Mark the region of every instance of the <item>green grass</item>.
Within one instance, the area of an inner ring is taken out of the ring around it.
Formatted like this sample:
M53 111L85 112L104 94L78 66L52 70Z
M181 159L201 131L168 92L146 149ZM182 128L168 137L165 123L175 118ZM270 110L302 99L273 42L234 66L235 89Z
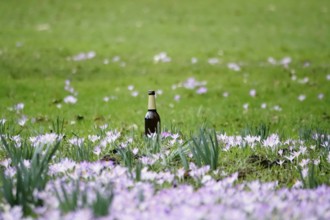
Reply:
M50 122L58 116L65 118L66 129L80 134L87 134L93 131L95 125L107 123L114 128L127 128L134 124L138 126L138 133L143 133L143 118L146 111L147 89L161 89L164 93L156 100L164 129L174 127L183 133L188 134L204 123L216 129L238 134L248 125L269 124L271 131L285 134L298 136L300 127L316 127L329 128L329 81L325 81L329 70L330 47L328 43L330 19L329 4L325 1L242 1L219 1L211 0L191 3L191 1L153 1L149 0L124 2L120 1L34 1L25 2L14 0L0 3L0 107L1 117L16 120L16 115L6 109L20 102L25 103L24 114L30 118L36 118L38 122L31 125L31 121L26 125L36 130L42 129L47 131ZM201 81L207 81L208 92L203 95L181 88L172 91L171 86L183 81L192 76ZM56 109L55 100L60 101L69 94L63 89L65 79L70 79L72 85L78 93L78 103L72 106L62 103L62 109ZM278 66L273 66L266 62L269 56L279 60L288 55L293 60L288 69ZM96 58L89 60L76 62L67 60L79 52L96 51ZM162 51L166 51L173 62L155 64L152 57ZM235 72L227 68L227 62L242 62L242 71ZM127 85L133 85L140 94L135 99L127 89ZM113 56L119 56L127 64L124 68L118 63L111 63ZM222 62L213 66L207 63L207 58L218 57ZM257 89L257 98L249 97L249 89ZM102 101L103 96L117 96L118 100ZM309 83L303 85L296 82L305 77L309 77ZM284 110L278 112L268 109L277 104ZM69 125L79 115L85 118L74 125ZM298 102L297 97L301 94L305 94L307 98L304 102ZM193 66L190 62L191 57L197 57L199 62ZM294 70L298 79L292 82L290 74ZM181 101L177 103L172 98L177 94L181 95ZM244 103L249 103L249 109L246 113L242 107ZM269 107L265 110L259 107L264 101ZM224 91L231 93L228 98L221 97ZM316 99L320 92L326 97L322 100ZM110 59L108 66L103 64L104 59ZM305 61L310 62L310 67L303 67ZM48 30L42 31L37 30L44 27Z
M181 147L175 144L169 157L151 166L154 171L174 170L184 167L187 171L189 161L201 165L210 164L227 174L239 172L239 181L278 181L280 187L291 187L301 177L296 163L278 165L279 155L262 147L252 148L234 148L227 152L221 151L216 158L203 144L188 142L193 138L201 139L198 129L202 127L210 128L230 134L267 136L278 132L282 138L301 138L320 148L319 143L309 139L315 130L325 134L329 133L330 82L325 79L330 72L330 30L330 7L327 1L230 1L216 1L210 0L198 2L185 1L97 1L20 1L14 0L0 3L0 118L6 118L12 126L23 113L30 119L25 126L0 132L12 135L20 134L25 138L41 133L53 131L65 134L66 138L60 147L55 162L65 157L78 161L95 161L107 155L120 164L128 167L135 181L140 181L142 166L138 159L143 156L161 151L168 146L166 142L146 141L142 138L144 115L147 109L147 93L149 89L162 89L164 94L157 97L157 107L162 120L162 129L181 134L186 143ZM76 148L68 144L67 139L77 136L87 138L88 134L102 134L96 126L108 124L110 129L119 129L123 134L122 138L133 137L134 141L130 148L113 153L122 140L110 145L98 157L92 153L94 145L86 140L84 147ZM312 188L320 184L329 184L329 166L326 160L328 149L318 149L307 156L312 160L321 156L321 164L303 182L305 188ZM207 81L208 93L199 96L195 91L182 88L172 89L172 85L185 81L189 77L194 77L199 81ZM65 104L62 99L70 94L63 89L67 78L78 93L78 102L74 105ZM67 59L77 54L94 50L97 54L94 59L76 62ZM267 62L268 56L279 60L287 56L293 59L288 69L278 65L274 66ZM164 50L173 60L169 63L153 63L153 56ZM12 112L7 109L20 102L26 104L21 114ZM94 213L105 214L97 210L98 201L107 207L111 199L100 197L94 205ZM226 67L229 62L241 63L242 70L236 73ZM74 195L68 199L61 200L63 205L71 204L72 209L76 208ZM131 84L140 94L133 98L127 88ZM207 64L208 58L217 57L221 63L214 65ZM64 119L63 125L52 126L57 117ZM202 152L189 159L186 154L193 150ZM254 98L249 96L250 89L256 89L258 95ZM29 159L28 151L18 152L22 158ZM118 97L106 103L102 99L106 96ZM0 150L0 159L11 157L5 152ZM120 56L121 60L115 64L111 61L114 56ZM306 95L306 100L301 102L296 98L301 94ZM309 77L308 83L302 85L297 81ZM140 154L133 156L131 150L136 146ZM183 181L198 185L188 176ZM198 63L191 64L191 57L198 57ZM323 101L316 98L319 93L325 94ZM179 102L173 101L176 94L182 96ZM243 109L243 103L249 103L248 112ZM277 105L283 109L279 112L271 109ZM261 103L267 103L267 109L260 109ZM219 180L227 175L213 174ZM37 31L42 25L49 30ZM126 67L120 67L120 61L126 62ZM229 92L229 97L223 98L223 92ZM296 81L291 80L293 72L297 77ZM103 64L105 58L111 62L107 65ZM63 106L60 110L55 106L59 103ZM310 67L304 67L305 62L310 62Z
M49 179L48 174L49 164L59 147L61 141L58 139L56 144L53 146L37 146L33 148L27 145L21 145L23 149L21 153L13 143L9 143L1 136L1 145L4 146L4 150L7 154L7 157L11 159L11 162L16 171L16 178L12 178L8 176L1 170L0 176L1 182L0 197L5 199L11 206L22 206L22 208L24 215L33 215L33 210L32 205L37 206L42 206L44 202L35 196L36 193L44 190ZM30 163L29 167L23 163L26 158ZM26 148L30 148L29 156L26 155Z

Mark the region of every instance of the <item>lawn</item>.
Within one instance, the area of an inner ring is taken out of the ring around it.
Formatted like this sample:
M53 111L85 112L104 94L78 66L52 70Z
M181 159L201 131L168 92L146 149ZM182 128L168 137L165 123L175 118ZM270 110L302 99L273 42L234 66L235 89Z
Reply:
M22 1L0 1L0 128L2 140L0 147L0 159L3 169L1 181L0 218L17 214L42 219L51 214L56 218L74 219L81 214L90 219L95 217L151 219L158 214L163 218L202 219L218 219L219 214L223 219L256 219L275 218L308 219L311 215L319 219L330 215L329 198L330 172L329 140L330 120L330 5L326 0L312 1L225 1L208 0L196 2L186 0L96 1ZM162 133L154 137L144 137L144 116L147 110L148 93L149 89L156 90L157 109L162 121ZM181 200L175 198L176 193L184 195ZM290 203L294 204L292 210L286 209ZM299 203L299 195L307 208ZM265 193L270 197L259 200ZM163 204L158 206L149 199ZM29 184L27 191L21 188ZM5 191L12 191L12 197Z

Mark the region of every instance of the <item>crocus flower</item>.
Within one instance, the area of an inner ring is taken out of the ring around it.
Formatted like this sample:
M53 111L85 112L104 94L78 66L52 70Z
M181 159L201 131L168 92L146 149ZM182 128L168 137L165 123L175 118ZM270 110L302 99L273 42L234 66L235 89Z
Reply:
M77 102L77 98L71 95L68 96L64 98L64 102L70 104L75 104Z
M198 94L203 94L207 92L207 88L205 87L201 87L195 92Z

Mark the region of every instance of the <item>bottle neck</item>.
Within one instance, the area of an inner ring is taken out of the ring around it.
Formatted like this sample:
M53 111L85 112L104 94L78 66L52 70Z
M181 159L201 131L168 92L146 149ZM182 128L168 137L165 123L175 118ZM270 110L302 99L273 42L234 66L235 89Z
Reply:
M155 95L149 95L148 100L148 110L156 110L156 108Z

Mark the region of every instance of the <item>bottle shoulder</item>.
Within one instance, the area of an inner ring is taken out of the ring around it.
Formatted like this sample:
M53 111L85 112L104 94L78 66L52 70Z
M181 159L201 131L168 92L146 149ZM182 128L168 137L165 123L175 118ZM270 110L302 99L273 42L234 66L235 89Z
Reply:
M146 119L160 119L160 117L157 111L155 110L148 110L145 116Z

